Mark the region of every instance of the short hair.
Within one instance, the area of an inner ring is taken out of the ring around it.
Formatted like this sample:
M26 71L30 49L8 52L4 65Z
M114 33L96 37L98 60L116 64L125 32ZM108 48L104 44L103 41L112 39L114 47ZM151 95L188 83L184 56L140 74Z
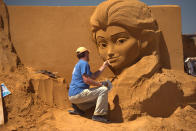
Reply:
M87 51L77 54L78 59L80 59L84 57L85 57L85 52Z

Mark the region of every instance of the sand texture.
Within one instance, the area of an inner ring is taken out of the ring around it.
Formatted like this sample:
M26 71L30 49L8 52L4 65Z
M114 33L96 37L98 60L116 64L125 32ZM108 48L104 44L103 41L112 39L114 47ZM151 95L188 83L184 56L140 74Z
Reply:
M195 77L188 76L183 73L164 69L162 73L158 73L153 77L145 81L142 86L135 89L131 103L126 103L120 104L126 99L120 99L116 97L114 100L114 107L111 106L110 112L108 117L112 120L112 124L104 124L97 122L91 120L91 113L87 112L85 117L69 115L67 110L71 109L69 102L65 102L69 107L63 107L46 102L33 91L30 85L31 80L28 78L29 70L23 69L13 73L3 74L0 75L1 80L0 82L4 82L12 93L13 94L4 98L4 104L6 113L6 124L0 128L3 130L51 130L49 131L58 130L80 130L84 131L89 130L119 130L144 130L148 131L153 130L167 130L171 131L176 130L190 130L194 131L196 128L196 81ZM40 80L46 79L48 76L41 76ZM129 121L125 119L129 117ZM143 87L149 85L149 87ZM146 88L145 90L140 88Z

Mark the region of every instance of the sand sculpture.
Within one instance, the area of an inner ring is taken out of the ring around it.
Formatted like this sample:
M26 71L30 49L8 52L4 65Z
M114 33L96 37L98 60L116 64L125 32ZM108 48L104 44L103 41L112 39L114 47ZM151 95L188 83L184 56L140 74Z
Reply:
M137 0L109 0L99 4L91 17L90 22L92 29L93 38L98 48L99 53L103 60L110 60L111 65L110 68L115 75L116 76L112 79L114 88L111 92L109 98L111 111L110 118L119 121L133 120L145 113L159 117L168 117L183 101L184 90L178 87L178 82L171 81L174 79L167 76L163 73L157 73L162 71L160 62L159 45L161 44L160 31L150 10L146 4ZM171 95L172 97L172 93L178 97L165 98ZM196 87L192 85L192 90L196 90ZM195 91L193 91L191 95L195 95ZM155 78L159 76L159 80Z
M122 75L125 70L129 72L130 76L133 76L133 70L136 70L140 68L134 63L146 63L150 60L152 60L146 67L147 72L143 72L145 70L143 66L142 70L144 70L140 74L152 75L159 67L159 49L158 47L160 43L159 34L160 32L148 6L143 3L136 0L120 0L116 1L112 0L110 1L104 2L98 6L91 18L91 23L93 35L98 48L99 53L103 60L110 60L111 65L110 68L115 75ZM129 67L135 68L131 70ZM139 74L137 72L134 76ZM141 76L135 76L139 78ZM148 58L145 57L148 56Z

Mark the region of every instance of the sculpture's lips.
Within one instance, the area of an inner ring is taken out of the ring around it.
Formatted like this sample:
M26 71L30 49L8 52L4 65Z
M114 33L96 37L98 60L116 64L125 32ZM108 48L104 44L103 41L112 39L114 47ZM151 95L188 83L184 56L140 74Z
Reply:
M116 63L114 62L118 61L118 57L113 57L115 58L110 58L108 59L110 63Z

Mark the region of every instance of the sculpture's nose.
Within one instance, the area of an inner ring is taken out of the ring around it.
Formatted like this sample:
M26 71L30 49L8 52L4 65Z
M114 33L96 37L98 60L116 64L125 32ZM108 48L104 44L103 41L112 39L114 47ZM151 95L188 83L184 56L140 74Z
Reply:
M109 53L108 56L110 58L112 58L114 55L114 53Z
M108 58L112 58L115 54L114 51L114 47L111 43L108 48Z

